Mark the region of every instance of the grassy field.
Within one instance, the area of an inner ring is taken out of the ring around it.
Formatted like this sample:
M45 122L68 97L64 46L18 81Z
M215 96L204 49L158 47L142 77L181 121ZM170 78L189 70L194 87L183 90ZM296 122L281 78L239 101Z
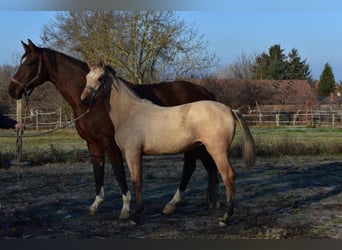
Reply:
M86 157L88 160L88 153L86 143L78 134L74 129L66 129L65 130L39 136L38 136L33 132L29 131L25 131L22 141L22 161L28 160L34 164L42 164L47 162L80 161ZM16 145L16 132L3 130L0 134L0 165L8 165L10 160L15 159Z
M271 156L294 155L303 155L338 154L342 153L342 129L307 128L278 128L274 129L270 128L252 128L251 131L257 146L257 151L259 156Z
M266 128L252 127L251 132L254 138L257 148L257 155L264 157L275 157L287 155L303 155L342 154L342 129L306 128ZM23 152L22 159L31 161L36 164L48 162L69 161L80 161L84 158L89 159L87 149L86 142L80 138L76 131L71 129L65 130L39 136L35 136L34 132L29 131L25 131L23 139ZM9 160L15 159L16 143L16 132L12 130L0 130L0 165L4 165L8 164ZM241 133L240 129L237 129L236 137L231 150L231 156L240 157L241 140L239 140Z

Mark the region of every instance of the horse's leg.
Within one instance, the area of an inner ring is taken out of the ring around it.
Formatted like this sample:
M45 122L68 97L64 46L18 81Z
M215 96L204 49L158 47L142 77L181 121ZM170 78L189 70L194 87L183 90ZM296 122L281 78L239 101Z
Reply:
M192 151L189 151L184 153L184 163L181 182L180 183L176 192L173 197L165 206L163 210L164 215L165 214L170 214L174 212L176 208L177 205L181 202L183 194L184 193L188 183L193 173L196 168L196 157Z
M197 149L197 153L203 165L207 171L208 173L208 182L207 195L207 199L210 204L212 208L218 208L220 207L220 203L218 200L218 186L219 182L217 172L217 168L214 161L204 146L202 146Z
M234 186L235 178L235 174L233 169L228 159L226 147L220 147L216 143L216 148L215 150L215 145L211 148L212 150L211 151L209 147L207 147L208 151L211 155L214 160L219 171L226 189L226 192L227 202L224 215L220 220L219 225L222 226L227 226L228 221L231 216L233 215L234 211L234 202L233 200L235 191Z
M142 159L141 152L137 150L131 151L126 149L125 156L130 173L135 195L135 213L132 218L131 222L135 225L140 223L140 221L144 208L142 192L142 186L143 182L142 173L141 161Z
M175 212L176 207L181 201L186 188L189 181L193 173L196 168L196 160L200 159L208 173L208 181L207 198L211 205L211 207L217 208L219 207L218 196L218 182L217 169L215 163L208 152L204 146L201 146L194 150L189 151L185 152L184 157L184 163L183 170L182 179L176 192L173 197L166 205L163 210L163 213L168 214Z
M123 205L119 218L120 219L125 219L129 218L130 214L130 207L131 195L128 189L123 162L123 160L120 148L115 144L112 145L108 147L107 146L107 151L108 157L113 169L114 174L120 187L122 193Z
M89 208L89 214L92 215L96 213L99 206L103 201L104 199L104 154L103 150L99 147L93 146L88 143L88 148L91 155L91 159L93 166L93 171L95 179L96 195L94 202L92 204Z

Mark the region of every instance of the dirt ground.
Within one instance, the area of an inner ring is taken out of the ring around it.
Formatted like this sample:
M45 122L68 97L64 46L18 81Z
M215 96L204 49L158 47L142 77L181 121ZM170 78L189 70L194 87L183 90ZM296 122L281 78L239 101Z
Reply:
M244 170L239 160L231 160L236 173L236 210L227 228L218 227L219 217L223 215L223 209L210 209L206 201L206 190L207 184L206 173L202 166L198 167L189 183L184 202L180 204L175 213L171 215L162 214L163 207L172 197L177 188L180 179L183 161L181 157L167 158L144 158L144 192L145 210L141 226L131 226L128 221L119 221L118 218L121 207L121 196L110 166L106 165L105 190L105 200L96 215L90 217L87 212L88 207L93 201L95 192L91 163L63 164L49 164L41 166L27 166L22 169L20 182L17 178L14 169L0 169L0 238L79 239L83 238L100 239L116 238L173 239L191 238L210 239L250 239L254 238L267 239L311 239L342 238L342 155L337 156L266 158L258 160L256 167L248 171ZM220 190L220 201L224 201L224 189L221 181ZM131 206L134 210L134 201Z

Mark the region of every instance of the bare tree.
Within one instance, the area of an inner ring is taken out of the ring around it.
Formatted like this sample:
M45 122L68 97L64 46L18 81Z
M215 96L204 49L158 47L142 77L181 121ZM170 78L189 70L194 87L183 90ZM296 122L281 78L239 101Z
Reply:
M186 77L192 74L200 75L207 74L208 70L216 66L218 62L215 55L206 51L207 42L190 26L180 19L176 12L166 11L136 11L132 12L122 11L100 11L78 12L70 11L57 15L55 20L44 26L42 40L46 44L59 49L64 48L64 51L81 59L91 61L96 61L101 57L118 71L119 75L131 81L139 83Z
M253 74L252 70L253 66L255 63L256 54L249 54L249 55L244 52L240 52L242 53L230 64L226 67L222 69L217 72L217 77L223 79L252 79Z

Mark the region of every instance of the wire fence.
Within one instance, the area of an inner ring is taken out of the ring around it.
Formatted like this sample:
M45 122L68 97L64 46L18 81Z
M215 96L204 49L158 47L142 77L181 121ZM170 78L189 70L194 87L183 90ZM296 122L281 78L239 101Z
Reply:
M315 127L338 128L342 128L342 110L330 111L315 110L305 111L298 110L297 112L284 111L278 112L261 112L249 114L243 114L249 125L281 127L281 126L292 127Z
M313 110L299 110L295 112L291 111L272 112L268 111L264 111L247 114L242 114L250 126L259 126L282 127L314 127L337 128L342 128L342 110L331 111ZM63 126L69 122L73 118L67 119L63 119L61 107L57 110L50 112L42 112L38 110L32 110L27 114L23 115L23 119L25 122L25 130L34 130L38 133L41 131L51 130ZM9 114L8 116L15 118L15 114ZM74 127L71 123L69 127Z
M25 126L25 130L34 130L38 133L42 131L51 130L62 127L69 122L73 118L67 119L63 119L62 110L63 109L59 108L57 110L49 112L42 112L38 110L30 110L27 114L23 114L22 117L23 122L24 120ZM7 116L12 117L10 118L16 119L16 115L14 114L7 114ZM73 124L70 124L70 127L73 127Z

